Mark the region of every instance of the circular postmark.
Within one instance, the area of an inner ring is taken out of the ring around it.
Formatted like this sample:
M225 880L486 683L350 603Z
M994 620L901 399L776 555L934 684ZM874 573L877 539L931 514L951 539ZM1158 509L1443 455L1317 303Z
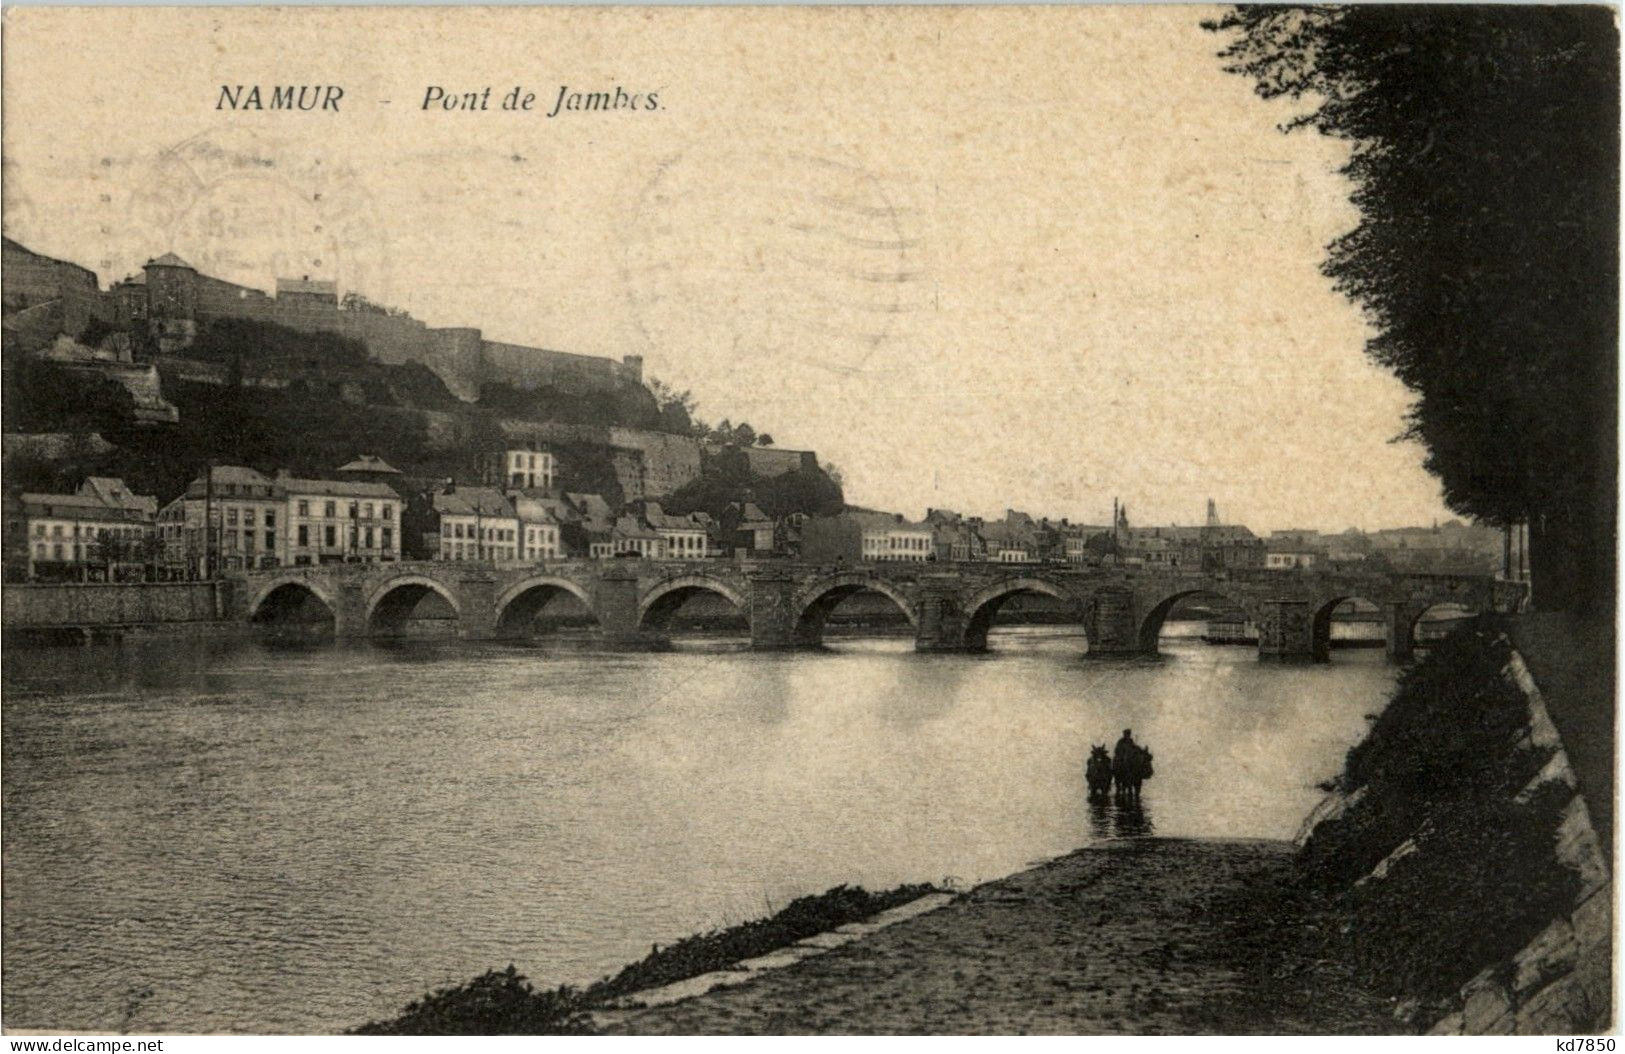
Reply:
M813 367L845 375L860 373L886 344L900 317L923 307L921 239L913 232L913 216L885 179L861 165L795 153L773 154L698 144L664 158L638 192L622 238L622 275L632 322L647 354L658 357L678 344L699 344L720 372L759 374L761 380Z
M260 289L281 277L333 280L341 291L355 291L372 300L385 303L392 297L388 237L370 192L356 169L323 156L312 144L230 128L194 136L158 151L132 186L126 213L153 256L174 251L204 275Z

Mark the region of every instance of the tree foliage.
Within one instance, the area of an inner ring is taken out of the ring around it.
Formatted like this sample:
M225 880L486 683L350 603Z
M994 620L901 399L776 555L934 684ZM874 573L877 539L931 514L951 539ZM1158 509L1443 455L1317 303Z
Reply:
M1305 100L1308 108L1284 129L1310 129L1351 143L1346 167L1360 223L1330 244L1324 270L1339 290L1362 306L1375 332L1367 351L1416 393L1406 434L1426 444L1428 468L1440 478L1449 506L1493 525L1528 521L1537 602L1544 607L1612 607L1613 563L1618 284L1618 38L1611 9L1597 7L1363 5L1340 7L1237 7L1207 27L1230 38L1220 54L1229 71L1253 78L1262 97Z

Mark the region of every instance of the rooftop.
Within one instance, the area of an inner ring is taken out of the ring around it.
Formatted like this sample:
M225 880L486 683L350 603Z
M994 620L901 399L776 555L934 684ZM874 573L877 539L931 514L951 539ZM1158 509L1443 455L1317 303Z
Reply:
M312 479L278 476L275 482L284 488L289 494L331 497L350 497L395 499L399 496L385 484L347 480Z
M336 472L344 472L384 473L400 475L400 471L379 457L369 454L360 456L348 463L339 467Z
M454 515L500 517L515 517L515 511L504 495L494 488L478 486L457 486L454 490L437 492L433 497L433 508L442 515Z

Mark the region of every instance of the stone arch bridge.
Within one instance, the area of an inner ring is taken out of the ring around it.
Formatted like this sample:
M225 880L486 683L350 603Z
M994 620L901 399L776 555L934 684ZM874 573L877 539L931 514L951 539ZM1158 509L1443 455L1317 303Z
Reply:
M1049 595L1076 618L1092 655L1155 654L1162 622L1182 599L1220 597L1243 609L1259 630L1260 658L1311 661L1329 657L1332 611L1343 601L1358 597L1378 606L1384 619L1389 658L1405 662L1414 648L1416 622L1432 606L1451 603L1475 612L1517 610L1525 587L1484 576L1253 570L1210 573L987 563L871 563L835 566L783 562L663 561L619 560L561 560L527 565L456 562L327 565L242 572L232 577L227 608L236 619L264 622L313 618L331 622L337 638L396 636L430 593L443 618L455 618L456 636L471 640L523 638L545 603L563 593L572 596L596 619L607 642L631 646L660 643L676 611L696 592L722 596L748 620L753 647L771 649L819 646L826 618L844 598L863 591L890 597L914 628L918 651L982 651L999 608L1016 595Z

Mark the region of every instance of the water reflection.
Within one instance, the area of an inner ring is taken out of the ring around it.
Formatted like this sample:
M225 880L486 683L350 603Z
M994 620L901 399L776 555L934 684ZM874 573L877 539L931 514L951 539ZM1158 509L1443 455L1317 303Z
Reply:
M1150 806L1143 797L1137 800L1120 799L1115 796L1103 799L1090 799L1089 804L1089 828L1093 839L1132 838L1151 836L1155 830Z

